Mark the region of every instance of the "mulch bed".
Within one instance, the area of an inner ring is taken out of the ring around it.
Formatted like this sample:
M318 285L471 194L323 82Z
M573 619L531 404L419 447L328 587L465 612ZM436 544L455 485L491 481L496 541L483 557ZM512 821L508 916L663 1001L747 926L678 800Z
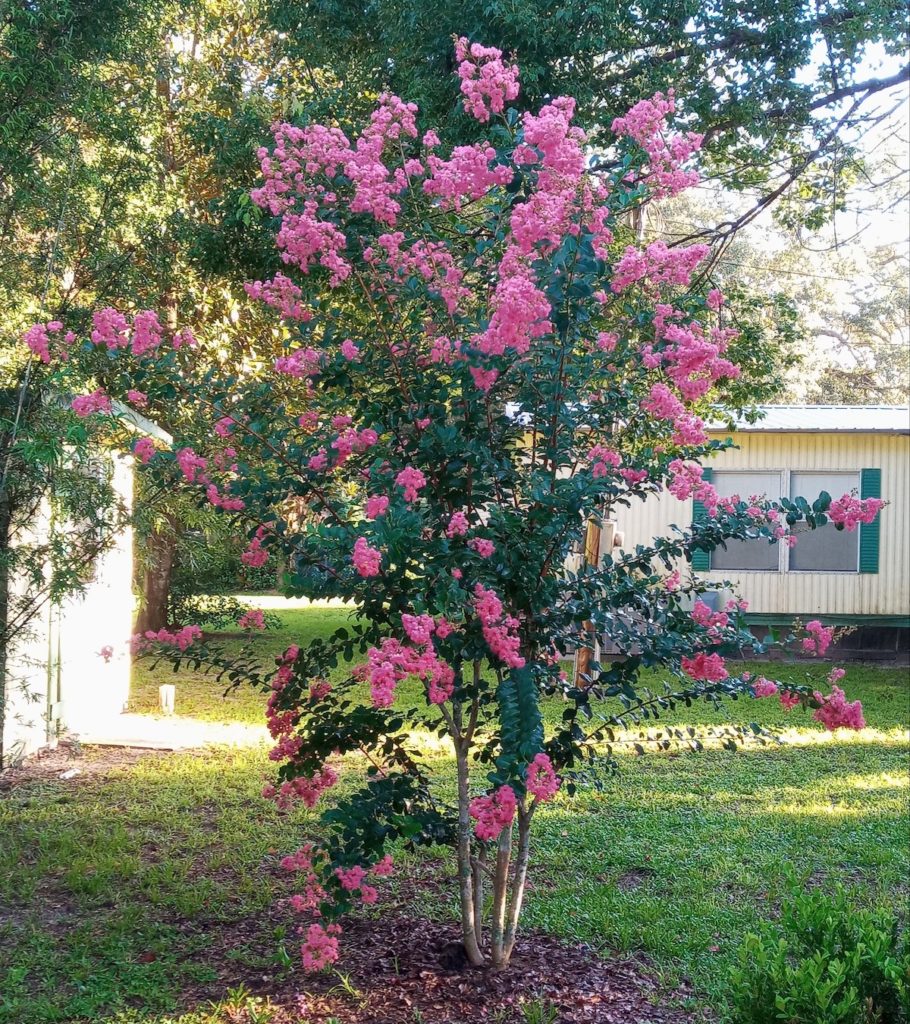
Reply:
M519 939L508 970L473 969L464 962L457 927L387 912L374 919L346 919L338 968L350 984L342 986L338 974L296 975L288 981L272 981L252 972L247 976L238 975L238 963L231 964L220 983L231 987L242 983L247 990L269 1001L274 1012L269 1024L323 1024L337 1020L341 1024L519 1024L540 1019L545 1024L684 1024L705 1020L704 1015L679 1008L693 994L687 986L670 992L661 989L644 964L631 959L600 960L588 947L566 944L548 935L528 933ZM527 1017L521 1008L528 1003L549 1009L555 1016ZM244 1011L236 1012L236 1024L252 1024Z

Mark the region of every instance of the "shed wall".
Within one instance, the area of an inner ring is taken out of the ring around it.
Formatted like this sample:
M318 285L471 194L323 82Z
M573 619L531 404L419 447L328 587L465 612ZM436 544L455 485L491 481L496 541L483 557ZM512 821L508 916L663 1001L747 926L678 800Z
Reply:
M714 470L858 472L865 467L882 469L882 497L890 503L881 513L880 572L867 574L847 572L750 572L739 570L704 573L707 579L735 581L737 592L749 602L749 613L763 615L909 616L910 612L910 531L907 526L910 509L910 436L879 433L858 434L832 433L743 433L733 436L739 447L719 454L710 464ZM616 512L617 529L623 534L623 548L630 550L668 532L671 523L684 527L692 522L692 501L682 502L665 493Z

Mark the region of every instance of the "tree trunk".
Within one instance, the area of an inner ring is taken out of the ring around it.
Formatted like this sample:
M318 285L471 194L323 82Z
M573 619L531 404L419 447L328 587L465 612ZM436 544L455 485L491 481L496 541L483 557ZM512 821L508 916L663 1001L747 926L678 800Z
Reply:
M158 630L168 625L171 587L176 558L178 536L177 523L169 517L164 530L153 530L146 540L146 566L141 583L141 605L136 622L136 631Z
M469 774L467 752L461 738L452 737L455 743L458 787L459 822L458 827L457 859L462 931L462 939L468 961L475 967L484 964L484 957L478 941L479 923L475 923L475 914L473 880L473 867L471 857L471 838L472 832L469 808Z

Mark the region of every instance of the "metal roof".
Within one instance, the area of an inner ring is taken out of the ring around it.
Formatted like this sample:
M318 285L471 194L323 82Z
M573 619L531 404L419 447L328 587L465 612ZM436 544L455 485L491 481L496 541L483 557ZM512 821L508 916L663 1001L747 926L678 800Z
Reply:
M761 418L752 424L741 418L736 421L735 430L739 432L837 432L910 434L910 406L793 405L758 406ZM712 424L708 429L718 433L727 432L729 428L719 423Z

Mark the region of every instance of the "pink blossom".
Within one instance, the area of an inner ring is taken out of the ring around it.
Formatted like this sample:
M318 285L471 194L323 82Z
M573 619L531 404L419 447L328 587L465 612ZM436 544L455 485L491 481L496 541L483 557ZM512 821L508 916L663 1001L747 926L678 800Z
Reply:
M98 656L102 658L105 663L109 663L113 657L114 649L112 645L105 645L98 651Z
M483 123L489 121L490 113L502 113L506 102L517 97L519 89L517 66L502 62L502 52L496 48L483 46L478 43L471 44L464 36L457 40L455 50L465 111Z
M666 384L659 382L653 385L650 391L649 397L642 402L643 409L660 419L673 420L681 415L684 411L684 405L670 390Z
M864 718L860 701L848 702L844 692L840 687L834 685L830 694L825 696L815 690L814 697L822 705L813 713L813 718L831 731L841 727L859 730L865 728L866 723Z
M425 646L430 643L435 627L434 618L427 614L415 615L402 614L402 626L412 643L418 646Z
M499 371L494 369L486 370L479 367L471 366L469 370L475 385L478 389L484 392L489 392L499 376Z
M772 696L779 692L779 688L776 683L763 677L759 677L752 685L753 693L756 698L762 698Z
M854 531L860 523L871 524L884 506L885 502L877 498L859 499L849 494L843 496L833 501L828 510L828 515L832 522L838 525L843 525L848 532Z
M146 406L148 401L148 396L143 392L133 389L128 389L126 393L127 400L130 404L141 408Z
M525 659L519 654L520 646L520 638L517 632L519 621L513 617L505 615L502 603L498 596L478 582L474 589L474 608L481 625L484 638L492 654L509 667L518 668L525 666Z
M243 613L238 619L238 626L242 629L251 629L264 630L266 627L263 610L257 609L252 609Z
M634 283L642 281L653 287L663 284L689 286L694 269L708 254L709 246L701 244L684 247L669 248L661 239L649 244L643 251L629 245L614 267L612 290L618 293L624 291Z
M495 553L495 546L493 542L487 539L479 538L474 537L468 543L468 547L475 551L481 558L489 558Z
M315 922L307 929L305 942L301 945L301 952L304 969L308 971L319 971L336 961L338 957L338 942L337 935L340 931L339 926L333 924L326 928Z
M779 699L782 706L788 711L797 706L801 703L801 697L796 693L789 691L781 690Z
M129 343L129 326L126 317L115 309L108 307L92 313L93 329L90 335L92 343L98 345L103 344L111 351L120 348L125 348Z
M681 668L692 678L698 681L719 682L727 678L729 674L726 669L724 660L719 654L715 653L709 655L704 652L700 652L693 657L683 657L681 661Z
M834 633L834 627L824 627L819 620L812 620L807 623L805 628L808 635L802 641L801 645L804 652L813 654L821 657L826 653L832 641Z
M541 751L532 760L527 767L526 784L529 793L539 801L543 802L551 800L556 794L560 786L560 779L556 774L549 757Z
M672 196L699 181L695 170L684 170L683 166L700 148L704 136L690 131L684 135L672 135L667 128L667 116L675 111L674 93L671 88L666 97L658 91L652 98L637 102L625 116L613 120L612 129L616 134L631 137L648 155L648 165L644 178L649 182L656 197Z
M717 288L709 290L706 299L706 304L709 309L718 310L722 307L725 301L725 297Z
M302 290L283 274L278 271L272 280L264 282L258 281L245 283L244 288L249 296L276 309L287 319L302 321L311 320L312 314L302 305Z
M76 397L71 402L71 408L76 415L84 418L96 412L110 413L112 409L112 403L110 397L100 388L90 394Z
M141 437L135 441L132 447L133 454L138 460L142 464L148 463L155 453L155 447L153 441L147 437Z
M510 827L517 809L517 800L514 792L509 785L502 785L491 794L475 798L471 802L469 808L471 817L477 819L475 833L480 840L488 840L496 838L505 827Z
M364 508L365 517L370 520L374 520L384 515L387 511L389 504L389 498L384 495L373 495L367 498Z
M681 583L681 576L679 570L673 570L664 580L664 588L669 592L674 592L680 589Z
M133 320L132 351L135 356L139 357L156 350L162 343L163 330L155 312L148 310L136 312Z
M482 198L495 187L509 184L514 172L506 165L491 165L496 158L496 151L492 145L480 143L470 146L459 146L454 148L449 159L444 160L434 154L428 155L427 164L431 175L423 182L423 189L428 195L441 197L445 208L460 209L465 199L476 200Z
M387 854L370 869L371 873L377 877L389 877L393 872L393 857L389 854Z
M341 346L341 352L344 358L349 361L359 361L360 357L360 350L350 338L344 340Z
M54 357L67 360L69 353L68 348L75 340L75 335L71 332L67 332L62 338L58 337L51 338L51 335L59 335L63 328L63 324L59 321L52 321L45 324L33 324L23 335L22 340L29 348L42 362L47 364L51 362Z
M240 557L243 564L252 568L259 568L266 564L269 557L268 552L262 545L261 537L257 535L250 542Z
M380 574L382 557L380 550L370 547L365 538L359 537L355 543L352 555L352 562L359 575L365 578L376 576Z
M426 486L426 479L423 473L419 470L413 467L406 467L398 473L395 480L396 484L404 489L403 497L406 502L415 502L418 498L418 491Z

